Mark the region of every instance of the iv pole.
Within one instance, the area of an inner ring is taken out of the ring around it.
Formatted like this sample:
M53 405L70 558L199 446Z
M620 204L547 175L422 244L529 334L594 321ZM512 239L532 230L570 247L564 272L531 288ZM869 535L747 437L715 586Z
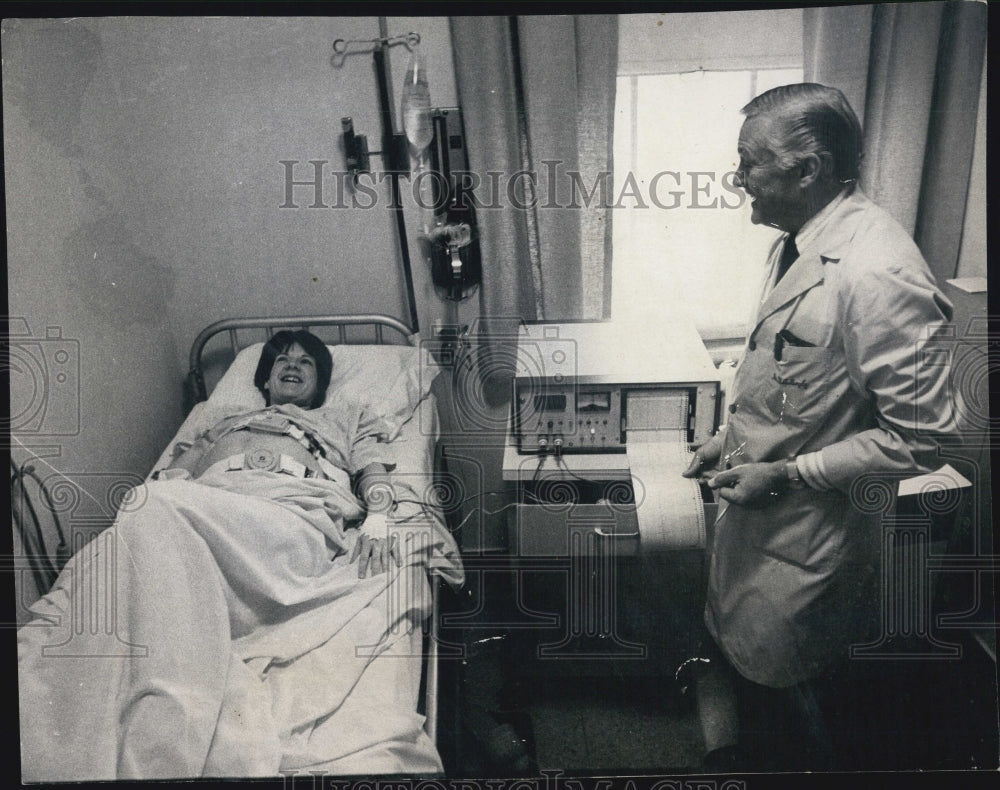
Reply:
M411 33L406 36L391 37L387 34L387 17L379 16L379 39L368 42L374 45L372 52L378 90L382 131L382 151L373 153L380 153L383 157L390 183L391 199L390 207L394 214L399 243L410 316L410 324L413 334L419 333L419 327L409 251L399 181L400 177L409 173L409 156L408 141L405 134L396 133L394 128L390 85L391 81L388 55L390 44L406 42L409 47L411 39L419 44L419 36ZM333 45L335 53L334 60L345 57L349 44L363 42L346 42L339 38ZM345 119L345 127L349 119Z

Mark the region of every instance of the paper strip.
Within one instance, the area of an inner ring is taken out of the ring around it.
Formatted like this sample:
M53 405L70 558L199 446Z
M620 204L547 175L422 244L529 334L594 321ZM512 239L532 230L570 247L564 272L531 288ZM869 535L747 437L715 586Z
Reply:
M626 445L631 477L636 499L641 551L646 552L705 547L706 531L704 506L698 481L680 476L690 463L692 455L684 441L636 442L629 440Z

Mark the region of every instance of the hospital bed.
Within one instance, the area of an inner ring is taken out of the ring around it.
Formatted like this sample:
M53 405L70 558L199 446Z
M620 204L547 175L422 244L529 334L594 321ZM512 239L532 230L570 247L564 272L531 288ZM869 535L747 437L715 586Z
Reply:
M251 383L263 342L280 329L306 328L328 343L335 364L325 406L345 401L358 404L376 417L394 469L392 475L397 503L389 524L420 527L413 535L420 560L406 561L393 582L358 583L359 591L381 583L371 602L351 608L350 628L331 625L315 616L304 618L298 632L280 623L278 633L300 633L317 644L313 651L285 662L294 668L297 662L331 674L322 679L291 670L277 678L306 677L308 684L347 686L340 709L326 711L312 724L282 735L280 761L272 764L285 776L317 772L341 775L432 775L442 771L436 748L438 717L438 611L442 583L459 586L464 578L457 550L445 523L435 471L438 428L436 405L430 386L437 368L425 363L406 326L388 316L368 315L226 319L212 324L199 334L191 348L187 392L191 411L151 471L167 467L175 444L189 440L224 413L263 407L263 399ZM117 765L78 772L82 755L94 751L82 737L76 758L71 747L63 769L53 767L52 754L67 754L67 732L60 731L69 714L42 713L33 719L31 711L63 702L73 693L71 675L51 671L52 661L20 665L23 779L33 781L120 778L159 778L200 775L199 771L174 771L121 757L121 745L109 744L109 754L118 748ZM99 535L91 544L95 557L75 556L52 592L36 605L36 620L20 631L22 655L57 651L76 638L75 650L80 653L81 636L48 633L73 604L68 577L84 577L87 568L106 564ZM254 681L230 694L228 684L235 670L230 666L216 732L210 732L206 776L262 776L262 758L244 773L238 734L227 751L216 747L241 726L252 734L254 716L261 717L252 697L258 692ZM308 708L322 692L292 690L287 696L277 696L263 707ZM373 632L364 624L382 617L379 606L401 599L406 616ZM258 657L244 659L245 665L261 672L285 670L281 654L266 664ZM97 651L106 661L109 645L120 652L141 642L117 635L117 642L103 643ZM361 660L358 675L345 680L340 674L366 649L373 657ZM390 646L380 651L356 643L362 633ZM345 718L351 710L374 710L373 722ZM275 746L265 738L257 746L248 734L247 748L262 753ZM253 634L254 649L266 656L268 636ZM328 760L316 750L333 743L341 751ZM410 720L420 722L423 732L417 737L407 730ZM128 591L119 610L132 606ZM112 741L123 736L110 733L98 737ZM385 744L377 741L382 731L389 733ZM384 703L378 695L384 691L392 700ZM285 694L277 680L274 695ZM230 706L236 714L224 724ZM147 754L155 751L156 745L144 745ZM334 666L323 662L340 655ZM100 720L91 707L89 719ZM345 631L347 642L336 648ZM130 571L119 566L119 578ZM143 586L138 574L133 587ZM123 530L121 516L115 527Z

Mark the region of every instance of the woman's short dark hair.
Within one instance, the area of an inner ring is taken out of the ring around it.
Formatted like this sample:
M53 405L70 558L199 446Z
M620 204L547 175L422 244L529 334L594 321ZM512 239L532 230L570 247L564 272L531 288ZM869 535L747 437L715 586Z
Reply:
M270 405L270 396L266 386L276 358L296 343L315 360L317 368L317 389L315 397L308 407L312 409L321 406L325 399L332 373L333 363L329 350L323 341L306 330L283 330L276 333L264 344L254 377L254 384L264 396L266 402Z
M748 119L758 115L767 115L779 121L781 126L776 138L769 141L769 146L783 168L794 167L803 155L812 154L830 157L832 174L841 184L858 180L863 153L862 144L862 128L846 97L838 89L814 83L801 83L777 87L761 94L741 109Z

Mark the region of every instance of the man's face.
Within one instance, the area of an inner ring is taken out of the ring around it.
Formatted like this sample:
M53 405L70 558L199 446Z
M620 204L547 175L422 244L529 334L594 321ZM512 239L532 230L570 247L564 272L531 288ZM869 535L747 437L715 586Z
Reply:
M806 220L806 206L805 195L799 180L800 174L799 169L781 170L774 154L768 146L768 132L772 125L771 119L763 114L746 119L739 134L738 151L740 162L736 183L743 188L751 200L753 223L771 226L790 232L796 232Z
M317 392L317 362L297 343L293 343L290 347L276 357L266 384L270 397L270 403L274 405L293 404L309 409Z

